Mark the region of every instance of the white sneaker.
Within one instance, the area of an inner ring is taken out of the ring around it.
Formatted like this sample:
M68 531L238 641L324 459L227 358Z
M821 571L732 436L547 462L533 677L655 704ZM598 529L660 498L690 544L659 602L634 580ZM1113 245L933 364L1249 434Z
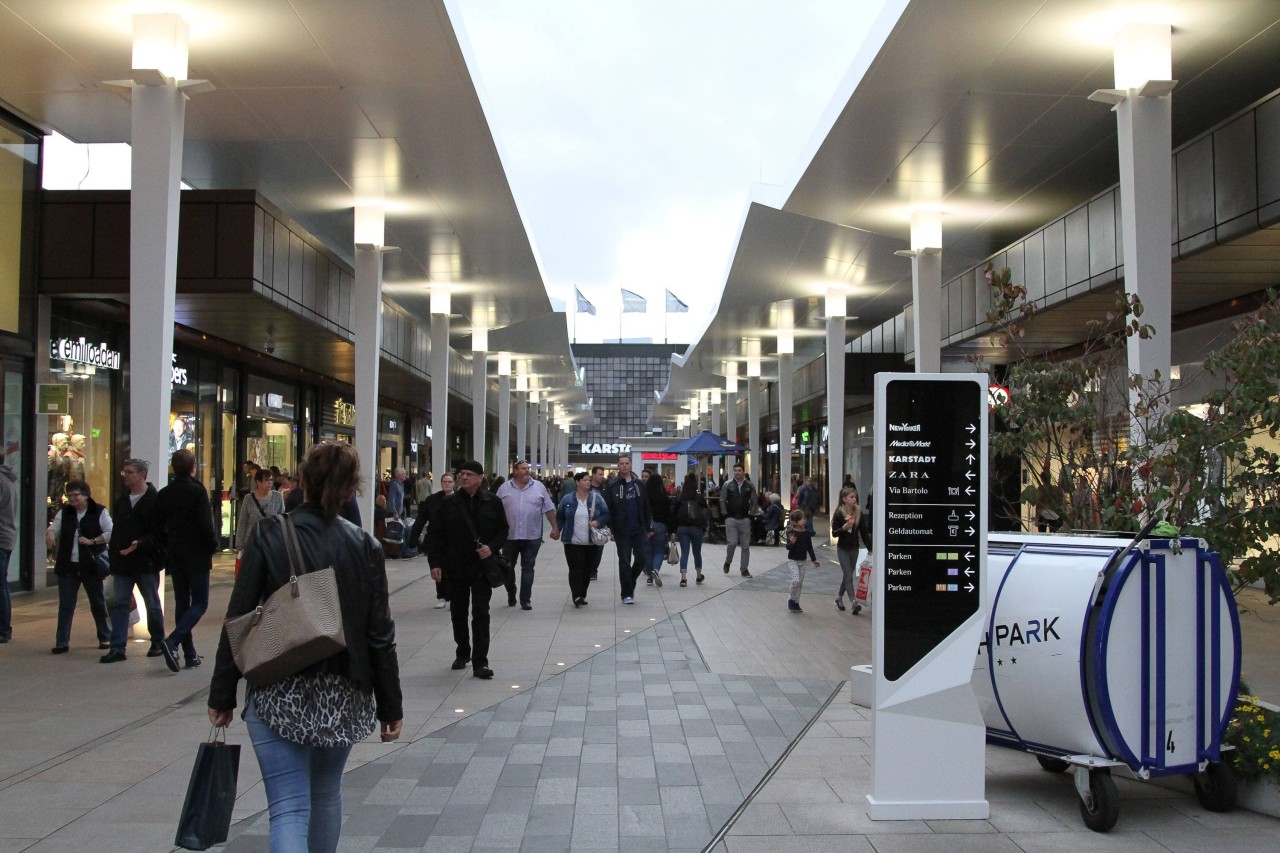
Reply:
M626 605L634 605L634 598L630 597L624 597L621 602Z
M449 607L449 601L442 599L438 599L434 609L443 609Z

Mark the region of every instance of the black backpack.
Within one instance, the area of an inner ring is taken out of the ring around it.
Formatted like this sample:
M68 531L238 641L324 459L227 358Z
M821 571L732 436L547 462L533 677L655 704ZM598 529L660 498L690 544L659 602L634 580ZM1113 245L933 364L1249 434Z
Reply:
M680 521L682 525L700 527L705 526L705 512L696 499L686 499L681 502Z

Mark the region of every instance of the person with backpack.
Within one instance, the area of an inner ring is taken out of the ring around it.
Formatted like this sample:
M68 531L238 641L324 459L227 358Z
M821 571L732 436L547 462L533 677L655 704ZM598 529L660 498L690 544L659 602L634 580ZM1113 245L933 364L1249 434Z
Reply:
M680 587L687 587L687 568L689 555L692 550L696 575L696 583L701 584L704 580L701 548L708 518L708 505L706 499L699 492L697 475L691 472L687 474L678 497L674 513L677 537L680 544Z

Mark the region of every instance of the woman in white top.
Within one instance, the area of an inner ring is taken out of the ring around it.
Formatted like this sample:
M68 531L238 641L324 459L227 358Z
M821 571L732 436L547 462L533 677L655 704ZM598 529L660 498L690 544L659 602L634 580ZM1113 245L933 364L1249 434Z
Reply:
M606 501L601 495L590 487L591 479L587 472L578 472L574 477L576 487L574 491L562 498L556 508L557 520L569 570L569 580L571 595L575 608L588 604L586 598L591 576L598 568L604 548L592 543L590 536L591 528L604 529L610 520Z
M254 488L242 499L235 539L238 557L242 556L243 550L259 520L285 512L285 500L282 493L273 489L273 475L269 469L259 469L254 475Z
M54 655L69 652L71 627L80 587L84 587L94 620L100 649L110 649L110 632L103 588L104 573L100 573L94 558L98 554L106 551L113 525L107 509L93 501L89 485L82 481L69 481L65 489L67 503L55 516L46 533L47 547L56 552L55 571L58 580L59 604L55 643L51 651Z

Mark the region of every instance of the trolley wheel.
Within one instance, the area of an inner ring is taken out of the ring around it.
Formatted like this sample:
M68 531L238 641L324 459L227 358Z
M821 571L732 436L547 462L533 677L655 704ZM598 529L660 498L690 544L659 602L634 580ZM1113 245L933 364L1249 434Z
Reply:
M1231 810L1235 805L1237 797L1238 779L1227 761L1209 762L1204 771L1191 775L1198 800L1205 809L1215 812L1223 812Z
M1042 769L1051 773L1061 773L1067 770L1071 765L1067 762L1060 759L1036 753L1035 757Z
M861 604L854 602L850 610L851 615L856 615L860 613L863 608Z
M1109 770L1089 770L1089 797L1081 797L1080 810L1084 822L1088 828L1096 832L1107 832L1116 824L1119 814L1119 795Z

